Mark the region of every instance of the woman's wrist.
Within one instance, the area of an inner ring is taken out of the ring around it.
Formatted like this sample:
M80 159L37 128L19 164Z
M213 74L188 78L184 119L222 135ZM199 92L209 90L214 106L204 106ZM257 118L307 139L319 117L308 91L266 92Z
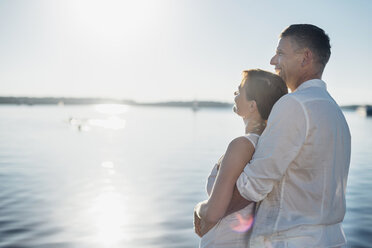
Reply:
M200 202L195 206L195 207L194 211L201 220L205 214L207 206L207 200L204 201Z

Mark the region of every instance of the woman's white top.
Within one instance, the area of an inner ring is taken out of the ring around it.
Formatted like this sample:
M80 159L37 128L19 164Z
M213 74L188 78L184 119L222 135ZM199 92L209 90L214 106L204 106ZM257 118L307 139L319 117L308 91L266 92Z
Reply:
M242 247L246 247L248 242L248 232L253 223L253 219L254 209L255 204L252 203L244 208L221 219L216 225L203 236L200 242L200 248L211 248L234 247L238 248ZM213 168L207 180L206 189L209 196L210 196L215 182L218 171L219 162ZM259 137L259 135L251 133L249 133L244 136L256 147Z

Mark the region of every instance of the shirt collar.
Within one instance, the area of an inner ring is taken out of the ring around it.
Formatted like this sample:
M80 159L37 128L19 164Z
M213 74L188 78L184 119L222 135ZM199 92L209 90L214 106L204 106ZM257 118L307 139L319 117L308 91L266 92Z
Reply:
M311 87L320 87L324 89L326 89L326 84L323 80L319 79L312 79L307 81L306 81L299 86L295 91L297 91L305 89Z

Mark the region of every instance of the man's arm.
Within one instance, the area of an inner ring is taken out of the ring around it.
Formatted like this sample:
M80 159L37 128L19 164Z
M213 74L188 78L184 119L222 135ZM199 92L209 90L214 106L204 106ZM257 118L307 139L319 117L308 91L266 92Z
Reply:
M248 200L258 202L265 198L267 194L271 192L275 184L281 180L288 167L296 157L301 149L305 141L307 133L307 121L308 117L302 104L293 96L286 95L281 98L274 106L270 114L266 128L260 137L252 161L245 167L243 172L239 177L236 184L241 196Z
M224 217L240 210L244 208L251 203L253 202L242 197L235 184L234 188L232 198L225 214Z

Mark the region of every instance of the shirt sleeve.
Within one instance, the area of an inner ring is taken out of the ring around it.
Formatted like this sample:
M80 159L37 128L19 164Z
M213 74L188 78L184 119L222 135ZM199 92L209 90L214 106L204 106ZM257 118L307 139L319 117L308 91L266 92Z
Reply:
M252 159L246 166L237 181L236 185L241 195L248 200L258 202L265 198L267 194L271 192L275 184L281 180L291 162L295 159L304 143L307 134L308 120L304 107L295 97L290 94L281 98L274 106L269 117L267 126L259 139L257 147Z

